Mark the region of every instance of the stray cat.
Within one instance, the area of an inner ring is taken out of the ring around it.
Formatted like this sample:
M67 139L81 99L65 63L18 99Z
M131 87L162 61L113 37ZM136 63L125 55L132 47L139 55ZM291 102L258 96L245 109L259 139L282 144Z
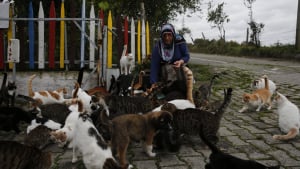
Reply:
M189 108L196 108L195 105L188 100L182 99L176 99L174 100L168 101L168 103L170 103L174 104L177 109L181 109L181 110ZM164 105L160 105L160 106L155 108L155 109L152 110L152 112L158 111L162 111L161 110L163 106Z
M121 74L125 74L126 75L131 74L131 73L134 68L135 61L134 57L132 53L128 53L130 54L126 55L127 48L127 45L124 45L124 46L121 58L120 59L120 68Z
M41 125L46 127L52 130L56 130L61 128L62 124L56 122L50 119L42 117L36 117L36 118L32 120L30 125L28 126L27 127L27 134L31 132L32 130Z
M194 103L193 94L193 81L194 83L193 73L188 67L184 66L183 65L180 69L174 68L174 65L169 64L165 64L162 68L161 78L163 82L169 84L164 89L163 87L162 92L165 96L165 100L170 101L168 100L181 99L185 99L190 100L191 103Z
M87 169L93 169L97 168L102 169L109 168L120 169L122 168L117 162L113 156L112 153L111 147L107 144L103 138L99 133L92 122L92 121L87 113L81 113L75 126L74 138L73 143L73 154L72 163L75 163L77 161L77 157L76 150L78 150L82 155L83 160L84 164Z
M86 112L90 113L92 112L91 106L93 105L91 105L92 101L92 96L91 96L81 88L78 82L77 83L76 81L75 86L72 92L73 99L76 98L80 99L82 101L83 105L84 111L88 111ZM109 109L106 103L103 99L103 98L100 97L99 99L99 103L102 104L102 105L106 111L106 112L109 117ZM65 101L69 102L67 101L71 99L69 99Z
M39 125L28 133L27 134L24 139L24 144L35 147L41 150L45 148L45 147L53 142L50 136L51 129L43 125Z
M179 133L178 135L182 134L193 135L199 135L200 130L203 130L204 134L208 137L209 140L215 144L218 142L217 132L218 132L220 126L220 122L223 115L231 100L232 92L232 88L228 88L226 92L224 88L224 98L223 102L218 108L213 111L202 110L194 108L189 108L182 110L174 108L174 104L173 106L168 103L169 105L168 106L164 105L161 110L166 110L171 112L173 116L173 120L172 125L175 132ZM158 139L159 141L159 138L155 138ZM174 145L169 145L172 146Z
M223 152L216 147L215 144L212 143L207 139L206 134L202 133L204 132L200 130L200 136L204 143L210 148L212 152L209 157L209 162L205 165L205 169L280 169L280 166L274 166L268 167L255 161L251 160L246 160L235 157L229 154Z
M51 153L49 152L43 152L37 148L25 145L22 144L14 141L0 141L0 168L3 169L11 169L15 168L20 169L49 169L52 163L51 162Z
M72 111L67 117L64 124L63 128L53 131L50 134L52 139L57 143L58 143L58 146L62 147L68 143L69 143L68 148L72 148L73 146L73 140L75 129L76 124L78 120L79 113L84 111L83 104L83 102L79 99L73 99L72 102L67 104L73 104L69 106Z
M63 126L67 117L71 111L70 109L69 111L69 106L64 103L53 103L51 104L41 105L37 108L39 108L41 112L41 116L45 118L53 120L53 121L62 124Z
M46 91L48 90L40 91L33 92L32 87L32 81L36 76L35 74L31 76L30 77L28 83L28 96L29 96L34 99L38 102L38 105L46 104L57 103L63 103L65 99L64 100L64 95L67 94L67 89L65 88L60 88L56 90L52 91Z
M195 104L197 108L204 109L209 105L209 100L211 93L213 83L215 79L219 77L219 75L218 74L214 74L210 80L210 82L208 83L203 84L199 86L198 90L196 91L195 92L194 96L196 100L195 99Z
M268 110L272 109L271 108L271 99L272 95L270 91L269 90L269 86L267 77L266 76L264 77L265 81L265 87L261 89L258 89L252 93L245 93L243 96L243 100L245 104L242 109L239 110L240 114L241 113L245 111L251 107L256 107L256 110L257 112L260 111L261 107L267 104L268 104Z
M0 130L3 130L8 131L13 130L17 133L20 133L21 131L18 126L19 122L22 121L29 123L36 117L35 110L26 111L20 108L16 107L0 107Z
M264 77L268 77L265 75L263 75L263 76L259 78L254 80L251 85L252 88L255 89L261 89L265 87L265 82ZM269 89L272 95L275 93L276 89L276 85L272 80L268 79L268 81Z
M7 74L8 73L4 72L4 75L0 91L0 107L3 101L8 107L10 106L14 107L15 100L16 94L16 90L17 88L15 82L10 82L9 80L7 85L6 86L7 78Z
M277 93L273 101L277 106L277 111L279 119L278 121L279 125L280 128L282 132L287 133L286 135L275 135L274 134L273 139L280 140L286 140L291 139L295 137L299 134L300 124L300 114L299 109L295 104L291 102L282 94L278 92Z

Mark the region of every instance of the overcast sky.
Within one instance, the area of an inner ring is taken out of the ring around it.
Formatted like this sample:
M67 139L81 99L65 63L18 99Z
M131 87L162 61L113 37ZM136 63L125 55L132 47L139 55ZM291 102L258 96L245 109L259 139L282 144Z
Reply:
M260 38L262 45L266 45L268 46L278 42L285 44L295 44L295 37L298 0L256 0L253 4L252 8L253 10L253 16L254 20L258 23L262 23L265 25ZM227 41L232 40L239 42L239 43L245 41L246 37L246 28L248 27L249 17L249 11L244 4L244 0L213 0L216 7L218 3L225 2L224 9L225 13L229 16L230 22L225 24L226 38ZM193 39L202 38L202 32L206 39L219 39L219 33L217 28L212 29L210 25L206 20L207 16L207 5L202 6L202 14L196 13L191 17L184 16L182 15L177 17L176 21L172 22L174 23L176 29L182 29L183 18L184 20L185 27L187 27L191 30L191 34ZM191 37L186 35L185 38L188 42L191 42Z

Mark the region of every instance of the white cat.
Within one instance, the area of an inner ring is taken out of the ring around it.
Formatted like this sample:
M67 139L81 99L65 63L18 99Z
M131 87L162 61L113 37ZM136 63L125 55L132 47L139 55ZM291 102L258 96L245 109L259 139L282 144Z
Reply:
M295 137L299 134L300 124L300 115L299 108L293 103L288 100L284 95L277 92L277 94L274 99L273 102L273 103L277 105L277 111L279 119L278 118L279 126L282 132L287 133L286 135L275 135L274 134L273 139L282 140L286 140L291 139Z
M111 148L104 140L102 136L101 136L92 122L92 121L87 113L81 113L76 124L75 129L73 141L73 154L72 163L75 163L78 159L77 160L77 155L78 151L81 153L85 167L88 169L101 169L106 168L109 166L116 169L120 168L121 169L121 167L117 162L114 157L113 157Z
M126 55L127 48L127 45L124 45L124 46L121 58L120 59L120 68L121 74L123 74L127 75L131 73L134 68L135 60L135 59L132 53L128 53L130 54Z
M171 103L175 105L177 109L179 109L183 110L187 108L195 108L195 104L191 103L191 101L190 100L182 99L176 99L174 100L168 101L168 103ZM152 110L152 112L158 111L162 111L161 110L162 105Z
M265 87L265 82L264 77L267 77L267 75L263 75L263 76L257 79L252 82L251 87L254 89L261 89ZM272 95L275 93L276 89L276 85L272 80L268 79L269 89Z

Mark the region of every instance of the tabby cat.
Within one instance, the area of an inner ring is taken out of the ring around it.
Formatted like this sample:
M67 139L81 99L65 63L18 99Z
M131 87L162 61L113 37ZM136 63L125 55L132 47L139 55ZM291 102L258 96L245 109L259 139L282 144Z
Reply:
M43 152L37 148L25 145L22 144L14 141L0 141L0 168L3 169L11 169L15 168L20 169L49 169L51 166L51 153L49 152Z
M170 108L165 108L165 106L162 107L162 110L167 110L171 112L172 112L173 116L173 126L174 130L182 134L195 135L200 134L198 131L203 130L205 135L207 136L209 140L215 144L218 142L217 132L218 132L220 126L220 122L223 115L231 100L232 92L232 88L228 88L226 92L224 88L224 98L223 102L218 108L211 112L211 111L197 109L193 108L188 108L183 110L177 109L173 110L168 110Z
M3 101L5 104L5 106L10 106L14 107L15 100L16 94L16 90L17 88L15 82L10 82L9 80L7 85L6 86L7 78L7 74L8 73L4 72L4 75L0 91L0 105L1 105Z
M219 77L219 75L218 74L214 74L210 80L210 82L209 83L205 83L199 86L198 90L196 91L195 91L194 95L195 101L195 105L197 108L204 109L209 105L209 100L211 93L213 83L215 79Z
M40 105L39 108L41 112L41 116L45 118L51 119L52 120L63 125L64 125L66 119L70 112L69 108L66 104L62 103L51 103L53 104Z
M168 100L181 99L185 99L189 100L193 103L194 103L193 96L193 81L194 81L193 77L193 73L188 67L184 66L183 65L180 69L176 69L172 66L174 65L166 64L162 67L162 78L161 78L164 83L169 83L168 87L163 89L162 91L165 96L165 100L170 101ZM167 95L172 95L172 97L171 97Z
M229 154L225 153L221 151L212 143L208 140L206 134L205 135L203 131L200 131L200 136L204 143L210 148L212 152L209 157L209 164L208 162L205 166L205 169L278 169L281 167L279 166L274 166L268 167L255 161L250 160L246 160L235 157Z
M38 126L32 130L25 136L24 140L24 144L35 147L41 150L45 148L45 147L53 142L50 137L50 135L51 129L43 125L40 125Z

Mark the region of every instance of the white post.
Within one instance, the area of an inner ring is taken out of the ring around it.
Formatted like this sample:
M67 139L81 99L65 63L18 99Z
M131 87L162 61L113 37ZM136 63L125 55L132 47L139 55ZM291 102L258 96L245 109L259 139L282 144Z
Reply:
M83 0L82 3L82 18L83 20L81 22L82 31L81 32L81 56L80 54L81 58L81 65L80 63L81 67L80 65L81 68L84 67L84 59L85 43L84 35L85 33L85 22L84 18L86 17L85 12L85 4L86 4L85 0Z

